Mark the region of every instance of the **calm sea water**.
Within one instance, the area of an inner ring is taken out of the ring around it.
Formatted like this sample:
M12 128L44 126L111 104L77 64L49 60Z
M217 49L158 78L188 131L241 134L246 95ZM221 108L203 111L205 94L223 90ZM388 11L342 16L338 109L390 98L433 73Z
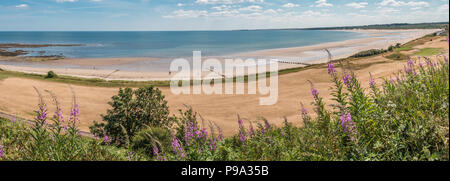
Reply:
M35 48L25 49L30 51L30 55L39 55L39 51L45 51L44 55L57 55L62 54L68 57L81 58L122 57L155 57L162 58L185 57L192 56L192 51L196 50L200 50L204 56L218 56L258 50L313 45L328 42L340 41L359 38L366 35L353 32L309 30L255 30L253 31L172 31L158 32L154 31L142 32L0 32L0 43L21 43L44 44L83 44L83 46L69 47L53 47Z

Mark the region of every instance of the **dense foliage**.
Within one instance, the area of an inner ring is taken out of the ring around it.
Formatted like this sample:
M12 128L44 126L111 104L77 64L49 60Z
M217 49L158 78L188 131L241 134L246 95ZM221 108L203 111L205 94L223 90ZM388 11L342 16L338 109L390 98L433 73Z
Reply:
M106 135L111 137L111 142L120 145L122 145L128 142L131 142L135 134L146 126L157 127L171 126L172 122L169 113L167 102L159 89L150 86L148 87L140 88L136 90L132 90L131 88L120 89L118 95L112 97L112 102L107 103L113 108L108 110L107 109L107 114L102 116L104 121L100 123L95 122L93 126L90 127L91 132L101 137Z
M360 57L364 57L376 55L381 54L387 52L387 50L381 49L370 49L372 50L368 50L360 52L359 52L349 57L357 58Z
M38 90L36 89L40 97L39 108L35 111L37 115L31 125L26 125L18 120L14 119L9 121L0 118L0 160L32 160L47 161L92 160L127 160L128 155L126 150L121 150L115 147L107 146L108 138L100 139L95 139L82 136L77 127L79 110L75 100L74 101L68 118L64 118L62 112L56 99L53 94L49 92L54 99L56 110L52 117L48 117L47 106L43 101Z

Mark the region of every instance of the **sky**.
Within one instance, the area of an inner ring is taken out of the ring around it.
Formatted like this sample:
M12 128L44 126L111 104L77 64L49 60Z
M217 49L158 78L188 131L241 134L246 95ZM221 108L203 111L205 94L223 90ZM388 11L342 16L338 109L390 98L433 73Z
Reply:
M449 22L449 0L0 0L0 31L137 31L222 30L249 29L296 28L342 26L397 23Z

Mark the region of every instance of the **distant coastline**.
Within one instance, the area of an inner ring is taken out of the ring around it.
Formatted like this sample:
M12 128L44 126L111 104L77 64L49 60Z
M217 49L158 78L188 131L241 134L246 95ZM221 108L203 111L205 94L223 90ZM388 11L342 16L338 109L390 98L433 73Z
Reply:
M254 31L275 30L351 30L355 29L372 30L388 30L386 29L395 30L416 29L441 29L449 26L449 22L430 22L428 23L402 23L380 24L363 25L357 26L344 26L326 27L322 27L300 28L287 28L265 29L251 29L233 30L236 31Z

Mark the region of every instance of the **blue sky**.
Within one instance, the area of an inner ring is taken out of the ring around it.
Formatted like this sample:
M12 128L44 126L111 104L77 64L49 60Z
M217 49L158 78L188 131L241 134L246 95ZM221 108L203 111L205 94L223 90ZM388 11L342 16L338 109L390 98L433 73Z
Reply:
M216 30L275 28L296 28L377 24L405 22L409 23L426 22L449 21L449 0L443 0L313 0L0 0L0 31L19 30L33 31L38 30L69 30L73 31L94 30Z

